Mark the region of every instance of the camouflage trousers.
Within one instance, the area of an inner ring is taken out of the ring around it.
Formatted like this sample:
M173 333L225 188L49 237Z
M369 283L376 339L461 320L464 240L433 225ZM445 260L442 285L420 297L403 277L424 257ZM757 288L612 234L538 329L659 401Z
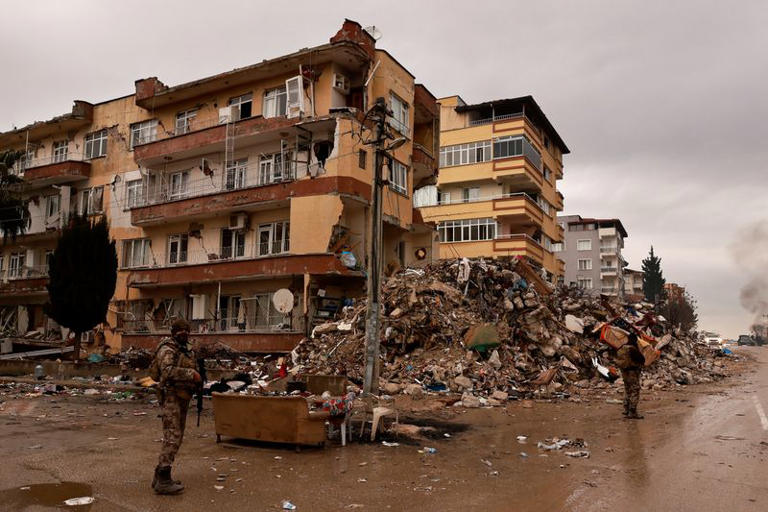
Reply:
M641 385L640 387L641 371L639 368L629 368L620 370L623 378L625 391L624 398L624 407L625 413L636 412L640 397Z
M163 396L161 404L161 411L163 434L162 446L159 461L159 466L164 467L170 467L173 462L182 442L185 428L187 415L190 399L181 397L170 391Z

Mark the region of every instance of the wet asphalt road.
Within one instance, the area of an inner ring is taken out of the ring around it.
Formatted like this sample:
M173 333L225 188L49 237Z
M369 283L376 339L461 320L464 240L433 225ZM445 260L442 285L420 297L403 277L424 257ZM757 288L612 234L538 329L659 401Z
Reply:
M70 491L79 495L89 488L95 500L92 506L66 508L83 511L241 511L280 510L286 498L301 511L352 510L519 511L768 511L768 418L768 349L742 349L758 358L755 364L725 385L693 386L669 393L644 392L641 407L647 418L641 421L621 420L620 405L610 403L621 396L612 390L579 402L535 403L530 409L517 402L503 408L464 411L443 410L438 417L471 425L467 431L442 440L393 447L359 444L301 451L247 443L214 443L212 416L206 413L199 430L191 416L175 474L189 487L180 497L158 497L148 489L159 446L159 423L154 406L138 402L102 403L93 398L49 397L10 399L0 406L0 511L57 510L71 485L38 487L33 485L72 482ZM562 452L539 451L535 442L556 436L586 440L591 456L587 459L571 459ZM438 448L435 455L418 453L424 445ZM515 440L518 435L529 436L524 445Z

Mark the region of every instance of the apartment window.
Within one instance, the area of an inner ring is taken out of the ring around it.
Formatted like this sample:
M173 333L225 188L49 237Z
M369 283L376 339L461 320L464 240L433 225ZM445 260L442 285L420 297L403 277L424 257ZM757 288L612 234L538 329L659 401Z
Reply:
M582 271L591 270L592 270L592 260L590 259L579 259L578 262L578 270Z
M464 188L462 192L462 198L463 202L468 202L475 201L479 200L480 194L480 187L472 187L470 188Z
M389 185L390 189L404 195L408 195L407 185L407 167L401 163L395 160L390 160L389 171Z
M358 164L359 168L364 169L366 169L367 161L367 152L364 150L359 150L358 155Z
M245 187L246 183L247 165L247 159L242 159L227 163L227 166L225 176L225 187L227 190L231 190Z
M584 289L588 290L593 288L593 280L590 278L577 278L577 284L580 289Z
M143 204L144 193L143 180L137 178L137 180L126 181L126 208L132 208L140 206Z
M496 159L520 156L524 156L533 163L537 169L542 169L541 155L533 146L525 136L508 136L494 139L493 144L493 158Z
M546 215L551 216L552 212L552 208L549 202L540 195L539 195L537 196L536 197L536 202L537 204L542 210Z
M53 144L53 163L63 162L67 160L68 154L68 141L60 141Z
M221 255L222 259L240 258L245 256L245 232L241 230L223 229L222 231L221 244Z
M130 148L132 149L137 145L144 144L156 140L157 136L157 131L158 121L154 119L137 123L131 124L131 131Z
M265 294L257 294L253 296L257 305L255 322L256 326L266 327L280 324L284 320L284 315L278 312L275 308L272 299L274 294L270 293Z
M450 204L451 202L451 193L449 192L438 190L437 193L437 203L440 204Z
M564 246L563 242L558 242L556 243L552 243L552 252L561 252L564 250Z
M467 219L452 221L446 221L438 225L438 230L441 242L453 242L472 241L491 240L495 238L497 229L496 222L491 218L481 218L477 219Z
M588 251L592 249L592 240L588 239L584 240L578 240L577 243L577 250L580 251Z
M491 160L491 140L440 147L440 167L446 167L470 164L489 161Z
M546 181L551 181L551 172L549 168L545 165L543 167L543 175Z
M11 253L9 261L8 276L10 278L19 278L23 276L24 267L25 265L26 253L22 252L18 253Z
M251 92L237 97L231 98L228 103L233 109L233 121L250 118L252 115L252 100L253 96Z
M123 243L123 253L122 264L123 268L132 268L145 266L149 266L151 244L150 239L146 238L139 239L125 240Z
M274 183L293 179L295 170L291 152L283 152L261 157L259 167L259 185Z
M409 105L401 99L393 94L390 94L390 101L392 113L392 118L390 122L391 127L405 136L409 136L410 117L409 116Z
M286 221L260 225L258 231L258 255L261 256L289 252L290 223Z
M264 95L263 110L263 117L268 118L280 116L285 116L287 112L287 92L285 86L284 86L266 91Z
M60 208L60 195L56 194L57 195L46 196L46 220L59 214Z
M86 159L90 159L105 156L107 152L107 144L108 138L106 128L95 132L85 135L85 143L84 154Z
M79 196L78 215L85 216L99 214L103 212L103 186L82 190L80 191Z
M182 198L186 196L188 192L189 178L189 170L176 172L170 175L170 192L169 196L171 200Z
M195 119L197 113L197 109L191 109L177 113L176 117L175 126L175 134L179 135L187 133L190 131L190 125L193 119Z
M168 263L171 264L187 263L188 238L188 234L176 234L174 235L170 235L168 239Z

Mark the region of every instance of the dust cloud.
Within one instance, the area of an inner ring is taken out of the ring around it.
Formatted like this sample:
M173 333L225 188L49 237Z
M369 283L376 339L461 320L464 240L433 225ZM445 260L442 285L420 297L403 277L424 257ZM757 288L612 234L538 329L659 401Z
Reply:
M768 327L768 218L748 226L739 231L737 240L732 243L730 247L732 256L737 264L747 277L747 283L741 288L740 299L742 306L748 311L755 315L752 329L755 333L759 329Z

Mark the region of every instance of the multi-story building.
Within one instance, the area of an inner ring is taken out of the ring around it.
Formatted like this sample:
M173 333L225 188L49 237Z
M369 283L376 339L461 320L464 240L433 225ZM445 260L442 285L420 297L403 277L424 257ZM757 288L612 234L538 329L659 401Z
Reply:
M344 299L364 293L367 249L370 243L370 202L373 167L372 128L364 114L377 98L384 97L391 110L390 129L406 142L392 151L393 160L385 166L383 261L386 269L428 262L437 250L436 234L411 204L414 188L433 179L437 168L439 113L435 98L389 53L376 47L376 41L358 24L348 20L329 43L169 88L155 77L135 81L136 94L94 106L92 115L75 128L53 119L47 132L33 125L12 133L15 148L23 148L28 140L54 159L59 138L85 155L76 162L81 175L51 169L60 184L65 175L68 185L60 187L62 211L69 209L75 199L80 213L108 215L112 236L118 240L119 282L108 317L107 340L116 346L152 346L167 330L172 318L183 317L193 321L193 338L203 342L221 342L243 351L288 351L317 322L340 307ZM277 311L272 295L282 288L291 291L295 301L289 313Z
M562 240L563 233L556 221L557 212L563 210L563 196L557 189L557 181L563 177L563 156L570 150L531 96L468 105L458 95L440 99L440 170L437 187L423 188L417 200L425 220L437 222L440 239L440 258L518 256L524 257L537 268L543 268L552 282L564 273L564 265L552 251L552 245Z
M624 286L624 295L629 300L638 301L644 300L643 281L643 272L627 268L623 268Z
M682 300L685 295L685 287L679 285L675 283L664 283L664 289L668 298L675 300Z
M564 282L568 285L575 284L582 288L609 295L623 295L625 283L623 269L627 264L621 253L627 233L619 219L605 219L583 218L579 215L566 215L557 218L565 233L562 244L555 247L558 255L565 263L565 273Z

